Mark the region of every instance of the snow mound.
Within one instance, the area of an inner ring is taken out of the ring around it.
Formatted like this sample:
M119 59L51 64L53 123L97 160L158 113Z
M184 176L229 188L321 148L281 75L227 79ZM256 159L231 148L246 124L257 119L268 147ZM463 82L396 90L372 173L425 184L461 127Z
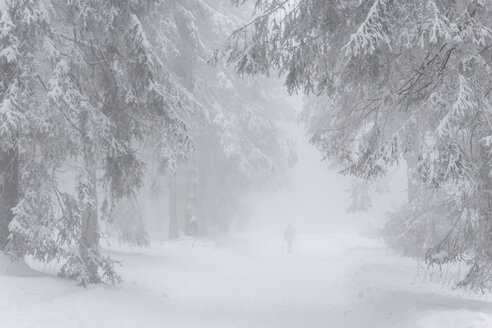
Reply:
M1 252L0 253L0 276L20 276L27 277L42 276L42 273L33 269L33 268L29 267L24 260L13 261L9 256Z
M428 315L420 319L417 325L418 328L488 328L492 327L492 316L482 313L465 310L457 310L455 311L433 311Z

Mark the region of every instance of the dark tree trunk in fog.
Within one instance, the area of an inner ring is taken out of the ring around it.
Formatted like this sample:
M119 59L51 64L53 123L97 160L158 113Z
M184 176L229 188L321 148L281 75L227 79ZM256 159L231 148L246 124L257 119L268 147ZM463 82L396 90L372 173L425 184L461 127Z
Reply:
M411 203L415 200L418 195L419 191L419 183L414 174L418 164L418 158L416 155L412 154L408 154L406 158L407 166L407 199L409 203Z
M17 205L19 196L19 167L18 148L16 147L5 151L0 151L0 250L5 250L8 241L9 231L8 227L14 216L12 209Z
M86 172L87 172L90 186L90 194L93 201L93 204L84 208L82 212L81 223L81 246L81 255L89 257L84 261L87 265L89 280L92 283L100 282L100 278L98 272L98 265L94 260L99 253L99 241L100 237L99 232L97 193L97 189L96 166L95 161L88 151L84 155L84 164Z
M184 211L185 227L185 231L186 235L196 237L198 234L197 207L197 176L196 161L193 159L189 159L186 166L185 183L185 207Z
M169 206L169 239L175 239L179 237L178 217L177 204L178 194L177 173L175 173L171 176L170 183Z
M484 240L487 244L488 243L492 242L492 180L490 176L491 169L490 166L490 158L488 150L482 145L480 145L479 152L481 166L479 172L479 177L480 181L479 186L479 205L480 217L482 228L485 233ZM490 247L486 247L484 244L484 249L490 251ZM492 256L492 254L488 255Z
M91 193L95 200L94 206L89 206L85 208L82 214L82 239L84 243L88 248L97 249L99 245L98 219L97 202L96 170L93 164L86 163L87 167L86 168L88 172L92 188Z

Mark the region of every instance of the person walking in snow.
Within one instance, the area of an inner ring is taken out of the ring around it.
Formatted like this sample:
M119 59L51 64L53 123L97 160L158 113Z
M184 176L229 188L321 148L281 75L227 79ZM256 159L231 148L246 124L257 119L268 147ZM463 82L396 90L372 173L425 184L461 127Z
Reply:
M284 239L286 242L287 246L287 250L288 254L292 254L293 248L293 244L295 240L295 231L293 228L292 223L289 223L284 233Z

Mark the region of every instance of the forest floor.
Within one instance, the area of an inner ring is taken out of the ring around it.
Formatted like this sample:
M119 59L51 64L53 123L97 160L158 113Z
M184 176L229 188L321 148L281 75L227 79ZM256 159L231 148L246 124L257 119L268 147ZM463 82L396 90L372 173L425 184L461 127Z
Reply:
M254 241L236 238L217 243L207 243L184 239L173 242L151 244L152 248L136 251L112 250L112 257L122 261L123 266L120 270L125 283L115 287L99 285L82 288L49 274L27 277L0 273L0 328L76 328L109 327L113 328L196 327L232 328L236 327L267 328L279 327L314 328L383 328L387 327L410 328L492 328L492 303L485 298L450 290L449 286L433 282L432 276L416 266L415 262L392 255L375 241L342 234L323 236L299 236L295 253L287 256L278 237L265 236Z

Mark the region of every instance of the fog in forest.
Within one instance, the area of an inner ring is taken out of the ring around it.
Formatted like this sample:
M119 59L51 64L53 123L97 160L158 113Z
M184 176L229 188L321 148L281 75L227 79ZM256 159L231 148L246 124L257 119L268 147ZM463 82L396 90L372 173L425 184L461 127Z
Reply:
M248 230L252 233L277 233L291 221L301 231L308 234L323 234L337 232L344 232L360 234L375 234L384 223L384 219L378 219L397 205L401 203L405 195L406 187L406 177L396 170L391 180L391 184L385 192L381 194L373 193L372 206L365 211L356 213L348 213L349 208L353 201L351 194L352 178L342 175L334 168L330 168L329 163L323 161L321 155L310 143L301 125L295 122L290 122L282 126L291 138L296 141L296 152L299 160L287 173L287 185L279 190L253 193L249 198L250 214L251 218Z
M0 0L0 328L185 327L235 328L492 328L492 1L488 0L110 0Z

